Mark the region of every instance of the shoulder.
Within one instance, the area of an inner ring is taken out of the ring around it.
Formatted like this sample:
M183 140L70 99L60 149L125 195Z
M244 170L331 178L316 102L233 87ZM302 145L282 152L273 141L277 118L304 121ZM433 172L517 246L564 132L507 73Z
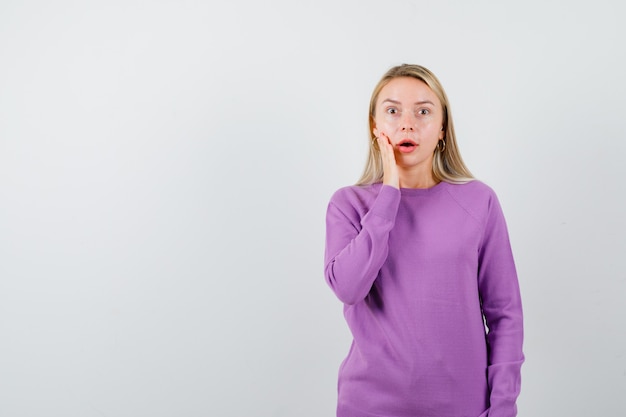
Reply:
M448 193L460 206L479 222L484 223L492 210L495 206L499 211L499 204L497 196L495 192L490 186L478 180L473 180L463 184L448 184L447 189Z
M340 206L348 205L351 206L356 206L367 205L376 198L382 185L381 183L374 183L376 184L364 185L354 185L343 187L334 192L330 200L330 204L334 204Z
M495 197L496 195L495 191L489 186L483 182L478 180L473 180L466 183L460 184L453 184L449 183L447 188L449 193L463 198L476 199L487 199Z
M348 218L357 223L369 212L379 193L382 184L378 183L369 185L354 185L341 188L334 192L328 205L328 214L339 215Z

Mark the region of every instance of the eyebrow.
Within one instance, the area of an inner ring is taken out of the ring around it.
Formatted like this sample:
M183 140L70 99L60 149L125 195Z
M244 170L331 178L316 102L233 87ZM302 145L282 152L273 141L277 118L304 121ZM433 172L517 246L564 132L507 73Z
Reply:
M434 103L428 100L423 100L425 101L420 101L413 103L416 105L418 105L429 104L434 106ZM381 104L388 102L394 104L402 104L399 101L391 99L384 99Z

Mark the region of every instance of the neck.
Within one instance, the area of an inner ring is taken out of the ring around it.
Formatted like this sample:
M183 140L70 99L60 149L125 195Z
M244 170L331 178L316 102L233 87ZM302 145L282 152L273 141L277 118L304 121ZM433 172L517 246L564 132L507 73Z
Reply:
M439 183L434 177L432 171L432 167L427 170L416 169L410 170L400 170L399 175L400 188L408 188L425 189L433 187Z

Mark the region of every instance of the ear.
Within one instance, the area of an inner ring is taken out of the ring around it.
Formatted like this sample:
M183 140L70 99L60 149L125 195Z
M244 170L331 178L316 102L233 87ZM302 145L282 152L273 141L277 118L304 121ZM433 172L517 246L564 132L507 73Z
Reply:
M439 138L440 140L444 139L445 135L444 127L442 126L439 133Z
M375 137L379 137L379 131L375 126L372 131Z

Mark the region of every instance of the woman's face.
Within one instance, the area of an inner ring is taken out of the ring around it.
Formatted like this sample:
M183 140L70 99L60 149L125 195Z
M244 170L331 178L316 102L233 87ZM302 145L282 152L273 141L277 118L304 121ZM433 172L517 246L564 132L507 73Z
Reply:
M409 168L414 166L427 164L432 167L433 154L439 140L444 138L443 123L443 112L441 104L437 96L423 81L410 77L398 77L393 79L381 89L376 102L373 133L377 137L384 135L388 137L394 149L397 164L402 167Z

